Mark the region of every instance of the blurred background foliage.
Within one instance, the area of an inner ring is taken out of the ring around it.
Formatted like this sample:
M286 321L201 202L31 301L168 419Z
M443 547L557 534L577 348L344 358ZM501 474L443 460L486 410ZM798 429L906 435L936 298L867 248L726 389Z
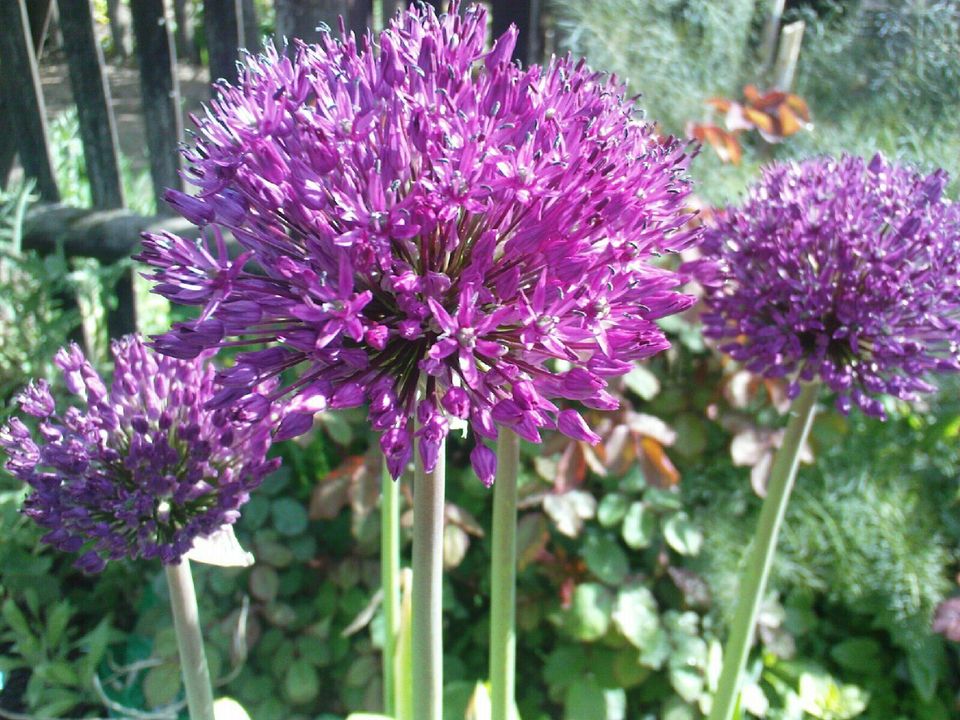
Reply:
M782 22L805 21L805 30L793 90L808 102L813 115L813 128L775 147L759 141L748 147L741 166L722 165L707 147L692 169L701 195L715 205L735 201L764 161L826 153L874 154L877 150L927 169L944 166L955 180L960 170L960 77L960 5L954 0L794 0L787 2ZM747 83L764 84L760 51L763 19L771 3L748 0L666 0L654 3L637 0L606 0L586 3L575 0L551 0L559 27L559 47L587 57L593 65L627 80L630 91L642 94L641 104L664 131L682 136L688 123L711 117L705 101L713 96L736 98ZM948 192L957 196L956 179Z
M589 417L603 439L596 448L555 436L542 447L524 446L521 485L518 672L519 706L523 720L693 720L703 716L716 681L744 546L753 529L766 469L783 425L784 386L752 376L704 345L695 312L663 321L675 347L622 379L623 410ZM939 395L920 407L891 403L888 423L824 409L816 421L788 517L742 703L744 716L782 720L946 720L960 714L959 645L931 632L937 605L958 594L960 382L948 378ZM379 607L379 470L363 412L319 415L313 434L277 447L285 463L246 506L236 534L258 561L249 569L196 568L212 673L221 693L239 699L254 720L338 720L352 711L378 709L383 625ZM17 512L25 490L5 476L0 485L0 708L40 717L129 716L128 707L157 719L183 717L172 625L160 569L151 563L114 565L95 579L77 574L67 558L39 545L40 531ZM788 2L784 20L807 23L794 90L809 106L814 126L774 144L745 133L742 163L724 165L710 147L703 148L690 170L706 206L735 201L764 161L823 152L886 153L928 169L939 162L956 176L960 161L958 4L950 1ZM738 98L747 82L763 87L757 50L766 3L749 0L607 0L589 3L552 0L547 8L556 22L556 43L627 79L651 118L672 134L710 118L709 97ZM7 414L13 392L32 376L51 377L49 358L68 336L83 340L103 363L111 283L125 266L100 267L22 251L21 221L33 198L24 187L0 199L0 394ZM450 442L444 588L447 720L463 720L487 662L490 493L470 475L465 442ZM75 117L67 114L51 127L61 191L70 203L89 203ZM139 288L144 329L159 331L178 313ZM125 163L126 194L135 209L151 213L149 183ZM404 540L409 548L410 490L404 479Z

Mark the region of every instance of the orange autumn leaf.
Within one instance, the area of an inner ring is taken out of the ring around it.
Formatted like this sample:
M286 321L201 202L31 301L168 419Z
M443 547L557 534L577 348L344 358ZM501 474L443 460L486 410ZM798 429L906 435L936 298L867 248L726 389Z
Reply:
M658 480L657 484L663 487L667 487L678 484L680 475L660 443L652 437L643 437L640 442L644 457L649 469L653 470Z

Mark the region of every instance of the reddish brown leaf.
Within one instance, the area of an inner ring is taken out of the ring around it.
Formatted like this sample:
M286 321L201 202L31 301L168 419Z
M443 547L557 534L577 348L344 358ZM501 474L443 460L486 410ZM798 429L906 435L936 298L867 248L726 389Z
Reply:
M666 453L662 445L651 437L643 437L640 442L644 457L644 466L645 474L653 479L658 486L667 487L677 484L680 479L679 473Z
M522 571L526 567L537 560L545 549L549 540L549 532L547 518L542 514L538 512L523 515L520 519L517 526L517 555L518 569Z

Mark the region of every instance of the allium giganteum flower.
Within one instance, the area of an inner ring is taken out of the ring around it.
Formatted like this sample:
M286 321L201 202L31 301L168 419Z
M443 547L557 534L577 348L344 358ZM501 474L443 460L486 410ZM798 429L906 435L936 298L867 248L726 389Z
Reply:
M176 563L191 547L196 537L210 534L239 517L239 509L266 474L275 469L279 460L264 459L271 442L269 416L258 422L233 421L226 411L204 408L214 393L214 369L202 359L181 360L156 354L133 336L114 342L115 372L109 391L75 344L60 350L55 359L70 392L78 396L86 408L72 406L60 415L45 380L32 383L18 397L22 410L40 419L36 439L18 417L0 430L0 443L10 456L6 468L33 488L24 503L24 513L49 530L42 540L66 552L82 552L76 565L89 572L101 571L108 559L158 557L166 564Z
M222 86L186 155L197 196L169 193L170 203L216 238L227 228L244 248L238 259L169 234L147 236L139 259L155 267L156 291L177 302L203 306L199 320L181 325L156 341L161 351L184 358L216 346L270 343L267 348L245 353L220 377L224 387L214 405L252 410L267 401L251 393L253 386L290 368L299 368L299 379L269 398L291 395L278 439L306 432L315 411L368 404L391 474L397 477L411 456L414 415L425 467L431 470L452 419L464 419L480 438L494 438L501 425L536 443L543 427L592 441L595 437L575 410L561 410L553 401L561 397L608 409L618 403L605 389L608 379L669 345L654 320L689 307L691 299L674 291L678 277L648 264L651 254L680 249L694 241L683 208L688 191L684 149L636 117L622 85L566 58L525 70L509 62L517 31L508 32L485 53L486 12L477 7L438 18L427 6L400 15L377 39L326 38L322 46L298 45L293 61L272 50L246 61L237 87ZM479 478L492 483L495 455L479 439L470 459Z
M794 375L805 382L819 378L837 394L837 408L846 413L854 403L871 416L885 417L880 395L909 400L934 388L922 378L933 371L960 370L960 207L941 197L948 178L942 170L925 177L891 164L878 155L868 162L858 157L819 158L800 163L776 164L768 168L740 207L725 210L705 235L702 247L706 258L693 270L706 287L705 335L725 342L719 347L751 370L771 377Z

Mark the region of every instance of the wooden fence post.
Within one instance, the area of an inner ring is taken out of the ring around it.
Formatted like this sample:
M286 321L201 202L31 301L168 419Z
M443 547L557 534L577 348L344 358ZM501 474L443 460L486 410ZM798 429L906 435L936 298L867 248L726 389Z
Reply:
M16 155L16 143L15 132L11 115L12 111L10 104L6 97L4 83L0 79L0 190L5 190ZM2 68L0 68L0 74L2 74Z
M371 0L275 0L277 37L292 40L298 38L308 42L317 42L322 34L316 29L323 23L338 33L338 17L343 15L347 31L354 31L359 38L372 23L373 5Z
M121 58L125 59L129 57L132 51L131 24L130 11L118 0L107 0L106 4L113 48L113 52Z
M92 9L90 0L75 0L61 4L60 19L70 78L77 110L87 172L94 207L104 209L124 206L123 191L118 158L116 125L110 103L110 93L104 70L102 52L95 36Z
M131 6L140 70L142 101L151 172L158 214L171 213L161 196L166 188L182 189L182 180L179 175L180 157L178 146L183 134L179 89L176 71L176 58L163 0L136 0Z
M770 9L764 23L761 47L760 46L761 69L760 76L766 79L773 69L777 47L781 21L785 5L785 0L770 0Z
M57 202L60 198L46 136L46 123L45 110L27 14L24 0L1 0L0 5L0 64L0 81L5 102L5 111L9 114L15 131L20 162L27 176L36 179L38 192L46 201Z
M182 61L190 62L195 65L200 65L199 49L195 39L195 24L186 0L173 0L175 27L174 38L177 57Z
M262 38L254 0L242 0L243 34L243 46L253 53L258 53L262 47Z
M43 50L49 27L57 9L52 0L27 0L26 6L35 56L39 60L43 55Z
M542 47L540 32L540 22L541 4L540 0L492 0L492 30L494 38L498 37L509 28L510 24L515 24L518 29L517 43L513 56L513 60L519 60L526 66L536 63L541 61Z
M237 79L236 61L238 56L238 48L242 46L244 22L241 0L204 0L204 24L207 42L211 83L222 78L232 83Z
M801 20L792 23L783 27L780 37L776 61L773 68L772 83L773 88L787 92L791 91L805 28L805 23Z

